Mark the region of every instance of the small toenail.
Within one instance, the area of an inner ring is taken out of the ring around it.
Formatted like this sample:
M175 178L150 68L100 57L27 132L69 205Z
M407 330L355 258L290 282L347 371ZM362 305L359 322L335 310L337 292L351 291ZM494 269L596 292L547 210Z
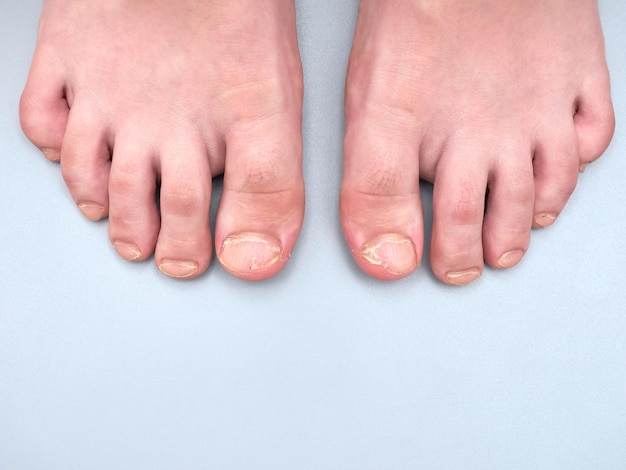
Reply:
M183 279L188 278L194 275L198 270L198 263L191 261L185 261L163 260L159 265L159 269L165 274L171 277L179 279Z
M59 149L45 148L41 150L45 157L47 159L53 162L59 162L61 157Z
M584 173L588 165L588 163L581 163L579 168L579 172L582 173Z
M98 221L105 217L106 213L106 209L102 206L98 204L94 203L82 203L78 205L78 206L81 211L85 217L93 221Z
M126 260L131 261L135 261L141 257L141 252L138 247L132 244L125 243L117 241L113 242L113 246L119 255Z
M522 259L525 253L523 250L515 250L508 252L501 256L497 263L502 268L511 268L517 265Z
M551 226L555 221L557 217L557 215L552 213L545 213L543 214L539 214L534 217L534 221L538 226L543 228Z
M446 279L448 283L453 285L460 286L466 285L474 281L480 277L482 273L479 268L474 268L466 271L450 272L446 274Z
M218 256L222 264L228 269L235 272L244 273L249 273L270 267L279 261L282 251L281 243L275 238L271 236L263 234L250 232L233 235L226 238L222 244L222 248Z
M385 234L372 239L362 245L360 251L361 256L370 264L384 268L388 273L397 276L407 275L415 270L418 266L414 243L407 237L399 234Z

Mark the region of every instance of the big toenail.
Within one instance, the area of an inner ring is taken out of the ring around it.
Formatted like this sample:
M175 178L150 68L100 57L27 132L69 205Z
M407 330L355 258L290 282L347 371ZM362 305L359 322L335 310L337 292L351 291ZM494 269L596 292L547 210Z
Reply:
M165 274L171 277L179 279L183 279L188 278L194 275L198 270L198 265L196 262L190 261L163 260L159 265L159 269Z
M60 161L60 150L51 148L45 148L41 150L45 157L47 159L55 163Z
M480 277L482 273L479 268L474 268L466 271L450 272L446 274L446 279L448 283L453 285L460 286L468 284L474 281Z
M129 261L135 261L141 257L141 252L138 247L132 244L125 243L117 241L113 241L113 246L119 255L123 258Z
M94 203L82 203L77 205L81 211L86 218L93 221L97 221L105 217L106 213L106 209L102 206L98 204Z
M557 215L552 213L546 213L542 214L539 214L534 217L534 220L536 224L540 227L544 228L552 225L555 221L557 217Z
M363 258L370 264L384 268L388 273L397 276L407 275L415 270L418 266L417 257L414 244L408 237L398 234L384 234L376 237L368 241L361 246L360 253Z
M282 251L281 243L275 238L271 236L263 234L250 232L232 235L226 238L223 243L218 257L222 264L228 269L235 272L244 273L249 273L270 267L279 261Z
M501 256L497 263L502 268L511 268L515 266L520 262L524 255L524 250L514 250L509 252L508 252Z

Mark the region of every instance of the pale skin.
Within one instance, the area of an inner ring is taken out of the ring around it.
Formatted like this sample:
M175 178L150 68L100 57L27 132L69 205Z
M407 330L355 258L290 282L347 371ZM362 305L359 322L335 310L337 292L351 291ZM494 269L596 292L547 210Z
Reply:
M59 162L70 193L85 216L95 221L108 216L110 240L120 256L135 262L153 256L163 273L179 278L195 278L207 269L214 246L219 260L230 273L245 280L263 280L281 271L292 252L304 217L301 120L303 80L296 38L294 5L291 0L185 1L45 1L38 42L20 111L24 133L51 160ZM405 277L418 268L423 254L424 227L418 184L420 178L434 182L433 229L430 260L434 275L447 284L460 285L479 279L486 263L499 269L518 265L528 248L531 228L551 225L560 214L576 184L578 172L605 152L614 128L609 79L596 0L437 0L361 0L346 86L346 132L340 215L346 241L361 269L374 278L390 280ZM212 241L208 218L212 177L224 172L224 188ZM160 211L154 199L160 185Z

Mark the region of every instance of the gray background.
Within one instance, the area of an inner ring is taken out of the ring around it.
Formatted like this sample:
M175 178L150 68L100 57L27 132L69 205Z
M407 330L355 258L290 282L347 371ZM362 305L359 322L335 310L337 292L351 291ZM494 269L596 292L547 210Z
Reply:
M530 252L520 266L506 273L487 270L480 281L466 288L448 288L435 280L426 264L417 274L395 284L370 280L355 268L339 230L337 203L341 169L343 121L342 106L343 83L358 0L302 0L298 2L299 35L306 80L304 123L307 217L296 251L286 270L271 281L254 284L233 279L215 263L202 278L185 283L162 276L151 261L134 265L121 260L108 243L106 222L93 224L81 217L64 186L58 166L46 161L21 133L16 112L35 42L40 0L3 1L0 28L0 469L139 469L178 468L247 469L522 469L626 469L626 281L625 162L626 134L620 125L626 119L626 4L618 0L601 2L618 124L616 136L605 156L587 170L561 219L549 230L534 232ZM431 187L424 186L425 211L430 218Z

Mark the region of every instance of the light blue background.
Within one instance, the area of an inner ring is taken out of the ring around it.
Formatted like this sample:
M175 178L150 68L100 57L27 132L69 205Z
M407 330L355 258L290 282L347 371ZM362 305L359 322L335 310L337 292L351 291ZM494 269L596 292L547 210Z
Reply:
M462 469L626 469L626 190L626 133L621 125L626 119L626 3L617 0L601 2L618 124L616 136L605 156L585 172L565 212L552 229L533 232L531 249L521 266L506 272L487 270L480 281L466 288L448 288L434 279L426 261L419 273L394 284L367 279L354 265L340 233L337 204L341 169L343 122L343 83L358 0L298 0L300 44L306 77L304 124L307 219L288 269L269 282L253 284L235 280L215 263L201 279L182 283L161 275L151 261L135 265L120 260L108 243L106 222L93 224L81 217L64 187L58 166L46 161L21 133L16 109L35 43L40 0L3 1L0 37L0 469ZM427 217L432 191L424 187Z

